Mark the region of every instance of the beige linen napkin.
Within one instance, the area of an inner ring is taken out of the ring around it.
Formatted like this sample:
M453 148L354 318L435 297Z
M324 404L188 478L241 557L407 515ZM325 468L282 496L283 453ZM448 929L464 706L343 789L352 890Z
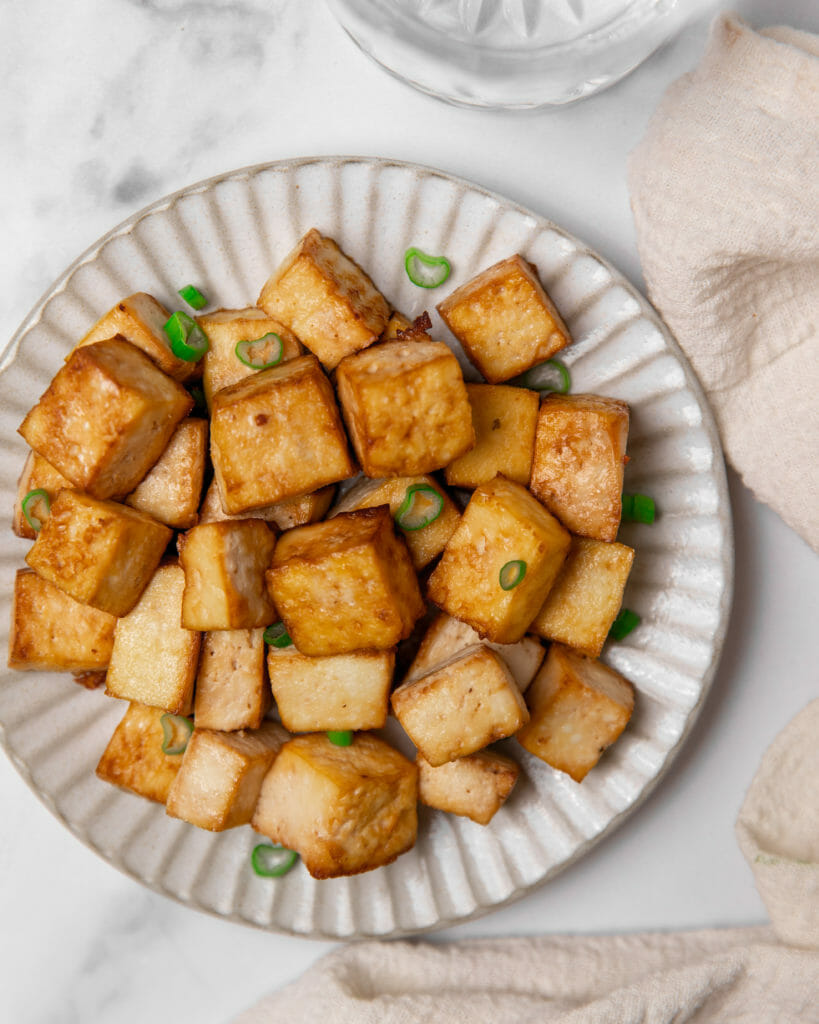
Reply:
M717 418L726 455L755 495L775 509L813 548L819 551L819 37L782 27L756 33L732 14L716 19L702 64L669 88L630 164L630 185L638 247L649 294L697 371Z

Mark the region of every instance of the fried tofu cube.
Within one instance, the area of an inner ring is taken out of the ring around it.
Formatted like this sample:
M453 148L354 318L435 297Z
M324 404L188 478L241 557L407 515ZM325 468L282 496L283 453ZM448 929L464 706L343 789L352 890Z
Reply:
M255 341L270 333L278 335L282 343L281 363L302 354L303 349L295 335L282 324L256 306L238 310L221 309L205 314L199 314L196 318L209 340L209 348L202 361L203 371L203 390L209 408L214 393L259 371L242 362L236 354L236 345L242 341Z
M409 636L417 619L423 614L424 604L406 544L396 535L388 506L343 513L329 520L291 530L281 536L266 577L275 606L299 652L314 656L346 653L357 650L386 650Z
M45 459L33 450L28 455L22 472L18 480L17 497L14 507L12 529L17 536L31 540L36 539L37 533L24 515L22 508L22 502L31 491L44 490L48 497L48 503L53 502L59 490L72 487L71 482L66 478ZM28 512L42 523L49 516L49 509L42 500L32 499Z
M377 290L370 279L339 247L335 241L311 228L262 288L258 305L293 331L302 343L315 354L327 370L331 370L346 356L367 347L377 340L387 324L390 312L387 302Z
M235 732L220 732L196 727L190 739L180 768L168 794L166 813L203 829L221 831L249 823L255 809L263 779L289 736L277 722L265 722L258 729Z
M347 491L335 506L332 515L363 508L388 505L394 518L407 500L409 489L414 488L414 495L409 495L410 505L408 511L415 515L417 505L421 514L434 511L435 503L442 502L440 512L435 519L421 528L405 529L396 524L407 544L416 570L422 569L440 554L460 521L460 513L444 488L428 475L370 480L364 479ZM440 498L435 497L427 488L432 488Z
M429 580L428 596L441 609L473 626L481 637L496 643L513 644L523 637L543 603L562 565L570 544L570 533L521 485L497 477L475 490L458 526Z
M568 328L538 279L535 268L518 254L493 265L457 289L437 307L439 314L461 344L467 356L489 383L501 383L551 358L571 341Z
M276 541L274 532L261 519L246 519L197 525L178 539L180 564L186 573L181 622L184 628L193 630L252 629L269 625L275 618L275 609L267 591L264 574L270 565Z
M96 775L102 780L118 786L153 801L164 804L183 759L181 754L172 755L163 752L164 733L161 720L165 711L134 702L130 704L123 718L116 728L96 768Z
M130 612L153 574L172 536L172 531L144 513L111 501L101 501L77 491L65 489L58 493L50 512L25 560L40 576L54 584L77 601L117 616Z
M193 407L193 399L183 387L164 373L139 349L120 337L75 349L18 430L25 440L78 488L100 499L128 495L159 459L178 424Z
M532 631L549 640L557 641L592 657L598 657L621 606L623 595L634 557L634 550L620 543L599 541L587 538L574 537L564 565L543 606L532 623Z
M517 738L526 750L578 782L595 766L606 749L617 740L630 720L634 704L634 689L631 683L613 669L591 658L556 643L551 645L543 666L527 692L527 703L530 710L530 722L517 733Z
M534 448L535 428L540 400L538 393L522 388L500 385L466 384L476 439L475 447L451 462L445 469L445 479L450 486L472 489L490 481L498 474L525 486L529 483Z
M438 766L432 766L419 753L416 758L416 764L419 770L419 798L421 803L440 810L469 818L479 824L486 825L507 799L517 780L521 770L514 760L494 751L482 750Z
M211 451L215 474L224 511L231 515L272 505L285 498L303 495L352 476L356 468L349 454L346 437L332 387L314 356L306 355L260 372L216 393L212 398Z
M196 676L201 637L200 633L185 629L180 624L185 577L181 565L166 564L159 567L133 610L117 622L106 682L106 694L156 707L175 714L188 715L192 708L194 680Z
M474 752L495 741L514 734L529 719L526 705L513 676L501 658L486 645L476 644L460 652L427 674L404 683L393 692L391 699L393 713L423 756L431 765L436 766Z
M338 395L352 443L364 473L369 477L408 476L428 473L443 467L472 447L475 439L469 403L460 365L447 344L428 340L387 342L347 358L337 368Z
M207 453L208 423L204 419L186 418L177 427L162 455L138 486L125 500L126 504L148 514L158 521L176 529L187 529L197 524Z
M224 512L217 483L214 479L208 488L200 509L199 518L201 523L235 520L246 518L261 519L276 526L282 532L298 526L321 520L330 508L336 490L335 485L328 485L312 493L284 499L270 506L231 516Z
M217 730L225 732L259 728L272 702L272 698L265 671L265 646L262 628L205 632L202 638L200 660L196 679L193 714L198 728Z
M480 643L480 636L471 626L444 613L440 613L432 622L422 638L420 645L406 675L407 681L425 675L467 648ZM545 652L543 645L536 637L526 635L515 644L502 644L488 643L487 645L499 655L510 671L521 692L525 691L542 663Z
M629 408L624 401L595 395L553 395L546 396L539 409L530 489L535 496L573 533L605 541L615 540L620 524L624 469L629 423Z
M309 873L317 879L356 874L389 864L414 845L417 833L417 766L372 733L357 733L349 747L335 746L322 732L293 737L282 749L264 780L252 824L255 830L299 853Z
M81 673L103 670L109 663L117 619L108 613L77 602L51 583L29 570L17 570L14 584L8 662L10 668L28 670L64 670Z
M395 309L390 316L382 332L379 340L383 342L397 340L400 333L409 330L412 326L412 321L403 314Z
M152 296L146 293L135 293L121 301L102 317L80 341L76 348L96 343L120 335L133 345L140 349L167 375L180 382L187 380L197 373L197 364L180 359L172 351L168 337L163 328L170 316L169 311Z
M268 650L267 660L270 683L282 723L292 732L313 732L331 730L365 730L382 728L386 722L395 661L394 651L360 651L320 657L311 657L300 653L294 646L279 649L271 646Z

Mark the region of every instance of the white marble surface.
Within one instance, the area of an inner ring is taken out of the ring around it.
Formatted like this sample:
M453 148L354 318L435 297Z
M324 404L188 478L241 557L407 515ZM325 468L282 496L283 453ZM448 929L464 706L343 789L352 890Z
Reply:
M697 61L707 31L704 17L617 87L576 107L535 115L506 115L454 109L411 91L370 64L350 43L320 3L291 0L75 0L71 3L0 3L0 125L0 222L4 230L0 255L0 339L5 340L58 273L98 236L141 206L178 187L233 167L289 156L338 153L381 155L427 163L478 181L563 224L640 282L625 180L626 162L665 86ZM722 663L708 703L687 744L660 788L616 833L563 875L517 904L436 937L705 927L760 922L765 912L733 837L733 820L761 753L779 729L817 692L812 637L819 600L819 558L731 476L737 548L737 596ZM179 907L120 875L66 832L33 797L7 760L0 757L3 838L0 850L0 1017L16 1024L134 1022L155 1018L220 1023L301 971L331 945L254 931ZM819 11L813 0L740 0L733 6L757 24L785 22L817 32Z

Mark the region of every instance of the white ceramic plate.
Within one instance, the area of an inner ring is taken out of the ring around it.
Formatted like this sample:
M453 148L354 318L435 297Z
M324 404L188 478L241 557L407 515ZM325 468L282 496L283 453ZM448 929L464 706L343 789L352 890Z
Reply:
M314 225L332 237L367 270L392 304L412 317L429 308L437 337L448 337L432 306L444 294L493 262L519 251L534 263L576 340L565 354L575 389L624 398L633 410L626 489L653 494L662 513L655 526L624 526L621 537L638 551L624 603L642 615L642 625L621 644L609 644L603 658L633 681L637 690L636 712L627 731L580 786L508 742L525 771L510 799L487 827L423 808L417 847L389 867L352 878L316 882L300 865L282 880L260 880L249 868L249 853L257 838L249 826L214 835L166 817L162 808L96 780L94 767L124 709L122 703L76 686L67 675L3 671L0 680L0 734L10 757L30 786L65 825L109 862L154 889L193 907L256 926L324 937L394 936L452 924L516 899L578 858L631 812L664 773L702 705L722 644L731 597L732 549L730 513L720 446L709 410L688 364L646 301L608 264L558 227L479 187L427 168L374 159L320 158L284 162L242 170L196 185L157 202L108 234L71 266L30 314L4 353L0 383L0 504L7 528L26 448L15 429L43 391L75 340L122 296L144 289L176 308L176 288L193 281L219 306L252 305L265 279L302 233ZM454 274L438 294L415 288L405 276L402 253L411 245L451 258ZM5 529L0 550L2 578L0 644L7 645L12 577L28 547Z

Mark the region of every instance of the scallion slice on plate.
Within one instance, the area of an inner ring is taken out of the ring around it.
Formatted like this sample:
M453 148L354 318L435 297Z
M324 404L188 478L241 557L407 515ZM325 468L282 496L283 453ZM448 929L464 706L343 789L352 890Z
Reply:
M293 643L292 639L289 635L283 622L279 621L266 628L263 634L263 638L264 642L273 647L281 649L291 646Z
M251 863L254 871L258 876L267 878L283 876L292 869L298 858L298 854L294 851L280 845L259 844L253 848L251 856Z
M525 577L527 566L526 562L522 560L511 560L502 567L499 574L499 582L502 589L508 591L520 584Z
M178 755L185 752L194 726L191 719L181 715L166 713L161 716L160 721L163 732L162 752L171 755Z
M514 379L511 383L540 392L551 392L559 394L568 394L571 388L571 376L567 366L557 359L550 359L535 366Z
M404 262L406 273L412 283L419 287L427 289L437 288L447 280L451 272L451 264L445 256L430 256L414 246L406 249Z
M235 347L235 356L245 365L254 369L265 369L275 366L281 361L283 354L283 343L280 335L274 332L270 332L255 340L240 340Z
M622 498L622 520L626 522L634 522L646 524L652 524L656 517L656 506L653 498L647 495L638 493L632 494L623 493Z
M178 290L178 293L183 300L194 309L198 311L204 308L207 304L207 300L203 294L193 285L189 284Z
M209 347L209 342L206 334L194 318L181 311L177 311L171 315L163 328L170 342L172 351L177 357L187 362L195 362L204 356Z
M353 741L353 732L350 730L331 730L327 732L327 737L331 743L337 746L344 747L350 746Z
M414 484L407 488L404 498L395 514L395 522L402 529L406 531L417 531L437 520L443 510L444 502L443 497L438 490L428 484Z
M618 641L622 640L634 630L641 622L641 617L630 609L624 608L619 613L612 625L609 631L608 637L613 640Z
M40 532L44 520L50 511L50 499L48 493L43 489L38 488L30 491L24 496L21 502L21 510L24 517L34 531ZM35 511L38 504L42 506L39 516Z

